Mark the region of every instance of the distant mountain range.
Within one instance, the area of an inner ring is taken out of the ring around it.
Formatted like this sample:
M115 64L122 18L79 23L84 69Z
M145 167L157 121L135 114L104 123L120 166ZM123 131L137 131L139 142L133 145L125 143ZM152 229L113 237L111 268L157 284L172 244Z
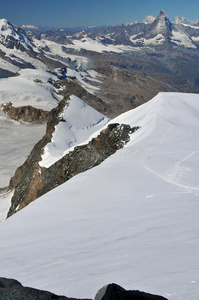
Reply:
M165 12L161 11L157 18L150 16L146 17L143 21L115 26L111 26L83 28L36 28L32 26L23 26L17 29L8 21L4 19L0 20L0 77L10 76L23 68L32 68L48 70L57 74L57 69L61 70L63 82L65 89L71 92L74 88L78 90L78 96L82 97L82 89L91 95L92 99L95 95L94 105L101 100L101 112L113 116L144 103L161 91L195 92L199 92L199 20L191 21L179 16L171 22ZM85 76L81 77L80 71L93 69L101 75L100 83L95 80L89 81L89 87Z
M69 28L50 28L46 27L22 26L24 29L34 31L37 35L55 40L59 37L59 41L68 42L68 38L72 39L90 37L88 38L96 39L105 44L112 44L119 45L121 44L139 47L150 46L162 46L169 43L172 47L182 47L196 49L198 42L195 37L198 36L199 24L199 20L192 21L178 15L171 23L169 20L165 12L161 11L158 17L148 16L140 22L134 22L116 26L87 27ZM190 27L193 30L190 32Z

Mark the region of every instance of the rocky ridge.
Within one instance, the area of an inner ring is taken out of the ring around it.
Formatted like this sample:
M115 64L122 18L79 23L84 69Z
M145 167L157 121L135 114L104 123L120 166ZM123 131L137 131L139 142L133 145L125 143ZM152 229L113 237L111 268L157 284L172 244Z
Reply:
M41 167L39 164L46 144L50 142L53 133L57 124L64 121L60 118L61 113L68 104L68 97L66 97L59 103L58 107L52 110L48 120L46 133L42 139L36 144L24 164L16 170L15 174L11 179L9 186L10 190L14 189L14 194L12 198L12 203L8 215L10 216L17 211L23 208L31 202L52 189L68 180L72 177L93 167L98 165L108 157L116 152L117 150L122 148L130 139L130 135L140 127L135 127L131 128L129 125L121 124L110 124L103 130L102 130L98 136L85 145L77 146L70 152L64 156L50 167L49 168Z

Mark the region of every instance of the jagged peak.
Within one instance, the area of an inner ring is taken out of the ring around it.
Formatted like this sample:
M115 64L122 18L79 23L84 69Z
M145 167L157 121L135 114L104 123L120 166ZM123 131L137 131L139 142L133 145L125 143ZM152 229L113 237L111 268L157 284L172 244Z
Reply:
M159 14L159 17L164 17L168 18L168 17L164 10L161 10Z
M163 36L168 35L171 30L171 24L168 18L166 13L162 10L161 10L159 15L158 16L154 21L152 24L151 30L149 35L156 36L154 35L160 34L165 35Z
M14 26L6 19L0 19L0 42L5 46L9 48L11 47L12 48L16 46L16 42L19 49L19 42L23 49L32 49L32 45L31 42L24 31L20 28L19 28L16 30ZM11 40L12 40L11 44L9 44Z

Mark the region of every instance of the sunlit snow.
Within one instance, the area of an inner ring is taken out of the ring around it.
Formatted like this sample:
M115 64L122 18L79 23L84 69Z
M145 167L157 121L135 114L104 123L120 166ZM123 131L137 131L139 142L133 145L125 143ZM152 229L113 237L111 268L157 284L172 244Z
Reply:
M68 106L64 110L60 118L63 120L59 124L55 126L55 130L50 143L48 143L44 149L44 153L42 156L42 161L39 162L40 166L45 167L49 167L58 160L62 158L66 153L77 145L83 142L89 138L93 133L101 129L109 120L109 119L88 105L79 98L73 95L71 95L69 101Z
M50 110L57 106L58 100L62 100L60 96L56 94L57 90L48 81L50 78L56 81L58 78L50 73L43 70L24 69L19 71L19 75L17 76L4 79L0 79L0 104L7 102L12 102L14 106L18 106L31 105L34 107L39 108L46 110Z
M157 45L161 44L165 42L165 38L162 34L158 34L153 38L147 39L143 37L139 38L135 38L140 35L139 34L133 35L130 37L131 42L136 44L138 43L142 43L147 46L153 44L153 45Z
M80 40L73 40L73 44L66 45L65 47L68 48L72 48L78 50L84 49L89 51L93 51L101 53L105 51L106 52L112 52L121 53L128 50L132 50L133 52L133 48L129 46L121 45L105 45L96 40L93 40L89 38L84 38Z
M72 79L77 81L79 85L80 85L87 91L91 94L95 95L96 91L100 90L101 81L98 79L97 78L103 77L102 75L97 72L93 70L79 71L73 70L69 68L66 68L66 77L70 79L71 77Z
M183 32L178 31L174 31L173 29L172 34L172 36L171 40L178 45L183 46L188 48L192 48L196 49L197 48L187 34Z
M0 266L0 276L16 278L26 285L48 290L60 294L81 298L86 297L93 298L98 289L108 283L115 282L128 289L138 289L162 295L171 300L198 300L199 290L199 260L198 256L199 242L199 197L198 170L199 141L198 137L199 125L199 95L170 93L161 93L146 104L124 114L113 121L142 127L131 136L131 141L121 150L97 167L76 176L64 184L43 196L4 222L0 226Z

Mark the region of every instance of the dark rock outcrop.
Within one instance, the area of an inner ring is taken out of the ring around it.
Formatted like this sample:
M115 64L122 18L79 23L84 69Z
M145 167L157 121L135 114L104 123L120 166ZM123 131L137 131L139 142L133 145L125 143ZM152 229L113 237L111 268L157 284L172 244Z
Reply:
M58 161L48 168L42 167L39 164L45 145L51 141L52 134L55 130L55 126L60 122L60 115L67 103L67 97L60 102L57 108L52 110L49 119L45 136L36 144L29 156L23 165L16 170L15 174L11 179L9 186L9 189L15 189L14 194L12 198L11 205L8 215L8 217L15 213L16 211L21 209L39 197L78 174L98 165L111 155L115 153L117 150L122 148L130 139L130 135L140 127L135 127L131 128L129 125L121 124L111 124L105 129L95 138L94 138L87 144L80 146L76 146L73 151L70 152L63 157Z
M65 296L59 296L49 292L32 288L22 286L21 283L16 280L12 279L2 278L0 276L0 299L3 300L47 300L58 299L63 300L61 299L75 300L75 298L69 298Z
M95 300L169 300L161 296L151 294L136 290L126 290L120 286L116 284L112 283L113 284L109 284L101 288L96 295L94 299Z
M2 110L12 119L17 121L21 121L36 124L42 124L47 123L48 118L50 114L50 112L49 111L45 111L41 109L38 109L29 105L28 106L14 107L11 102L6 103L2 104Z
M37 289L28 287L24 287L21 283L14 279L9 279L0 277L0 299L3 300L47 300L56 299L63 300L61 299L76 300L78 299L74 298L70 298L63 296L56 295L50 292ZM128 291L116 284L108 284L99 290L95 296L94 300L169 300L164 297L134 290ZM86 300L92 300L90 299L83 299Z

